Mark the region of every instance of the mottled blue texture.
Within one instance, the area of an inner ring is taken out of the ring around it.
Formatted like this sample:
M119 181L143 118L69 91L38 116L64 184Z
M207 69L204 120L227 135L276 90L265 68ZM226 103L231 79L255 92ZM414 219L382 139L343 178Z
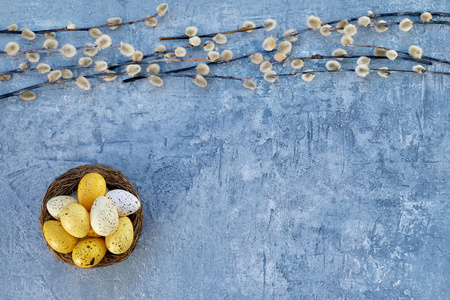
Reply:
M93 91L85 92L71 84L39 90L37 101L27 102L14 98L0 101L0 298L5 299L133 299L140 298L163 299L447 299L450 293L449 164L449 79L441 76L395 75L385 80L372 73L364 79L352 74L323 74L308 84L297 78L283 79L272 85L260 82L257 91L246 90L237 82L213 80L205 90L194 86L189 79L166 79L164 88L152 87L146 80L126 85L93 81ZM119 168L137 188L143 200L145 219L143 234L137 248L128 260L120 264L90 272L71 267L56 260L47 249L40 233L38 219L40 202L49 184L60 174L71 168L86 163L101 163ZM221 49L232 48L237 55L258 49L263 38L271 34L279 35L289 28L304 28L307 16L315 14L326 20L362 15L367 12L449 10L450 1L311 1L169 1L169 11L154 30L140 24L110 32L114 42L125 41L146 52L155 49L158 35L182 34L186 26L197 25L202 33L240 27L245 19L260 23L269 16L280 24L273 33L262 32L232 35ZM138 19L154 12L157 2L134 0L91 1L3 0L0 16L2 29L14 21L21 27L39 28L60 27L72 22L78 26L100 24L110 17L119 16L126 20ZM360 31L354 39L359 43L381 44L405 50L412 44L422 45L426 54L449 59L449 28L433 25L416 27L406 33L394 28L383 34L376 34L371 30ZM306 34L294 45L297 55L326 54L340 46L338 34L327 39L315 32ZM214 75L258 75L257 67L245 60L226 67L212 67ZM0 84L3 93L44 79L36 74ZM57 35L61 45L67 42L79 45L92 40L86 33L62 34ZM24 59L0 57L1 71L16 67ZM104 50L97 59L124 59L112 50ZM60 66L77 60L55 55L41 60L50 62L59 57ZM32 43L16 37L24 49L43 42L42 36ZM388 67L411 68L411 63L390 62ZM8 42L8 37L0 36L0 49ZM430 68L449 71L444 65ZM353 53L371 53L354 49ZM167 42L168 47L180 44Z

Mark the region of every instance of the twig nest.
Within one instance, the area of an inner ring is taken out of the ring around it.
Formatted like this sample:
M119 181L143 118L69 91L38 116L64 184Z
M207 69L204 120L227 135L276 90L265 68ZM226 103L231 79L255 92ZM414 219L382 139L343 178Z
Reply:
M69 69L65 69L63 70L62 71L62 77L65 79L69 79L73 77L73 74L71 70Z
M345 25L346 27L349 23L348 19L344 19L340 21L336 24L336 28L341 28L336 30L340 33L343 33L344 31Z
M380 33L384 32L388 30L388 25L384 24L387 22L383 20L379 20L375 26L375 30Z
M39 62L40 58L40 55L37 53L27 53L26 56L29 61L33 63Z
M104 49L110 47L112 43L112 40L110 36L105 34L104 34L97 38L95 42L95 43L100 49Z
M352 36L356 34L357 33L357 29L355 25L351 24L349 24L344 27L344 34L350 36Z
M156 75L153 75L149 77L149 81L152 85L159 86L157 87L163 86L164 82L163 81L160 77Z
M40 63L37 67L36 69L41 73L46 73L50 71L51 69L51 68L48 64L42 63Z
M402 20L399 24L399 28L401 31L405 31L405 32L410 30L413 26L413 22L408 18L406 18Z
M7 30L10 31L18 31L18 25L14 24L10 24L12 25L7 26Z
M254 81L250 77L250 79L245 80L243 85L244 85L245 88L253 90L257 87Z
M22 34L22 37L28 40L34 40L36 36L34 32L28 29L24 29L26 30L23 30L21 36Z
M298 40L298 35L295 35L296 31L295 29L288 29L288 30L284 32L283 36L285 41L294 42Z
M395 60L398 56L398 55L397 51L393 50L389 50L387 51L386 52L386 57L390 60Z
M96 28L91 28L89 31L90 36L94 38L98 38L102 36L102 33L100 29Z
M341 38L341 43L344 47L345 46L353 44L354 40L353 39L350 35L343 35Z
M200 87L205 87L207 86L207 82L205 78L202 75L198 74L194 77L193 81L194 83L195 84Z
M272 51L276 46L276 41L273 37L269 37L265 39L262 44L263 49L267 51Z
M272 70L265 72L263 78L264 76L264 80L270 83L276 82L275 81L279 78L276 76L276 72Z
M183 47L177 47L174 51L175 55L178 57L185 57L186 53L186 49Z
M347 54L346 50L345 50L341 48L339 48L335 49L332 53L332 56L343 56L347 55ZM343 58L335 58L339 60L343 60Z
M90 90L91 86L89 82L85 77L81 76L79 76L76 80L76 85L80 88L84 90Z
M263 61L263 56L262 54L258 52L259 53L255 53L250 56L250 59L252 63L257 64L261 64Z
M420 17L423 22L429 22L433 20L431 13L427 12L423 12L425 13L422 13Z
M163 3L157 6L157 11L158 15L163 16L167 12L168 8L168 4L167 3Z
M13 55L17 54L17 53L20 49L20 47L18 43L16 42L10 42L8 43L7 43L4 49L4 50L7 54L12 56Z
M141 66L137 64L132 64L127 66L126 70L129 76L133 76L132 77L139 73L141 70Z
M99 51L97 47L93 47L91 48L85 49L84 52L85 55L93 57L93 56L97 55Z
M62 74L63 73L59 70L55 70L51 72L47 75L49 82L52 82L56 81L61 78Z
M287 41L282 41L278 46L278 51L279 51L284 54L288 54L291 50L292 49L292 45L291 42Z
M381 77L385 78L389 76L392 73L385 71L377 71L377 74ZM382 68L378 68L381 70L388 70L388 67L380 67Z
M384 48L383 48L378 47L373 50L373 55L376 56L381 57L385 57L388 50Z
M341 68L341 64L338 61L332 60L326 62L326 69L330 71L336 71L340 69Z
M149 18L144 22L147 26L152 27L153 27L157 26L158 22L156 18L151 17Z
M321 35L326 36L328 36L332 34L332 31L328 29L331 29L332 27L332 26L327 24L322 26L321 25L320 31Z
M209 51L213 51L215 47L215 43L211 41L207 41L203 47L204 51L211 52Z
M307 20L307 26L312 29L315 30L317 30L321 28L321 22L320 18L319 18L315 16L309 16Z
M56 37L56 33L54 32L45 32L44 35L45 38L48 39L55 39Z
M421 48L418 46L413 45L409 47L408 51L409 55L415 58L419 58L418 59L422 58L423 52L422 48Z
M287 57L284 53L278 52L274 55L274 57L275 61L279 62L283 62Z
M365 56L362 56L358 58L357 63L359 65L369 65L371 60L371 59Z
M304 61L300 59L294 59L291 63L291 67L295 69L301 69L303 67L304 63Z
M233 52L230 50L225 50L223 51L222 51L221 55L221 59L224 61L230 61L233 57Z
M156 74L160 72L160 66L158 64L154 63L153 63L149 65L146 70L148 74L149 73L152 74Z
M247 29L252 29L256 27L255 23L250 21L245 21L242 27L242 28ZM245 32L253 32L253 30L248 30Z
M364 77L368 75L370 71L369 67L366 65L358 65L355 69L356 74L359 76Z
M316 75L312 72L314 71L310 69L308 70L307 70L303 73L301 77L303 81L309 82L313 80L315 76Z
M198 31L198 28L194 26L190 26L185 29L185 33L188 37L192 37L197 35Z
M415 66L414 65L412 69L414 72L421 73L425 73L427 72L426 68L421 65L416 65Z
M130 44L129 43L125 43L121 42L120 46L120 50L119 48L121 54L128 57L132 56L132 55L135 51L134 47Z
M111 81L115 80L118 76L116 75L111 75L103 77L103 80L108 82ZM105 69L105 73L110 74L115 74L115 72L107 69L106 71Z
M200 63L196 68L197 73L201 75L208 75L210 71L210 69L208 65L204 63Z
M140 62L143 58L144 55L143 54L141 51L135 51L132 55L132 60L135 62Z
M213 38L213 42L214 41L218 44L223 44L227 43L227 38L224 34L220 33L216 34Z
M25 63L21 63L18 68L18 70L25 70L29 69L30 65L30 63L28 62L23 62Z
M48 39L46 39L43 45L44 48L49 49L54 49L58 47L58 41L56 39L50 38Z
M32 100L36 99L36 94L32 91L25 91L21 93L19 97L23 100L29 101Z
M97 72L101 72L105 71L108 67L108 66L107 62L103 61L96 61L95 64L94 68Z
M270 31L274 29L276 27L277 23L275 20L271 19L268 19L264 21L263 26L266 30L266 31Z
M200 45L201 44L201 40L198 36L194 36L194 37L189 38L189 45L194 46L192 47L196 47Z
M76 25L72 23L70 23L65 27L69 30L74 30L76 27Z
M207 56L210 61L214 62L219 60L220 58L220 54L216 51L210 51Z
M80 58L78 62L80 66L86 67L91 65L93 61L90 57L84 57Z
M166 50L166 46L164 45L158 45L155 50L156 54L157 53L165 52Z
M271 65L270 61L265 61L260 64L259 70L264 73L270 71L272 68L272 63Z
M122 23L122 19L118 17L112 17L114 18L109 18L107 21L108 24L113 25L121 24ZM120 26L110 26L109 28L112 30L114 30L118 28Z
M371 21L371 18L367 16L363 16L359 18L358 19L358 25L362 26L366 26L370 25Z

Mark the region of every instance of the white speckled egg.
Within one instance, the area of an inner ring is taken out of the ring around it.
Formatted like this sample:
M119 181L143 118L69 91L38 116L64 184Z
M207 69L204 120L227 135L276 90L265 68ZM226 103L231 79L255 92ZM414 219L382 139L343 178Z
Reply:
M60 220L61 212L63 208L69 204L75 203L79 202L74 198L70 196L57 196L52 198L47 202L46 206L48 211L55 219Z
M105 196L115 205L120 216L127 216L136 212L140 207L140 203L139 199L132 194L127 191L119 189L115 189L108 192Z
M118 226L119 222L119 217L117 209L114 205L108 198L104 196L100 196L93 202L90 213L90 220L91 226L94 232L102 236L106 236L110 235L115 232Z

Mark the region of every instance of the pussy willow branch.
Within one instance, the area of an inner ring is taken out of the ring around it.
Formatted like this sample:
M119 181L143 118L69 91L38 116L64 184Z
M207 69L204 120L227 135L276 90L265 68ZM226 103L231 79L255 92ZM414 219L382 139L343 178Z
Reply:
M61 48L53 48L49 49L45 48L39 48L35 49L23 50L17 52L15 55L25 54L32 53L53 53L60 52ZM74 48L78 51L82 51L91 49L98 48L95 44L91 46L83 46L76 47ZM112 45L109 47L104 49L116 48L120 48L120 45ZM7 54L7 52L2 50L0 50L0 54Z
M384 47L371 45L353 44L348 44L350 45L346 45L346 47L352 47L371 48L380 48L386 50L394 50L386 47ZM423 55L422 58L426 60L439 62L441 63L450 64L450 61L443 59L426 56ZM408 52L399 51L394 49L396 52L401 54L406 55L409 57L411 57Z
M149 19L159 16L157 13L155 14L142 19L127 22L123 22L118 24L109 24L109 23L97 26L93 26L80 28L69 29L65 27L63 28L46 29L33 31L36 34L43 34L49 32L58 32L79 31L88 31L93 28L101 28L112 27L129 25L133 24L147 21ZM19 31L0 30L0 34L22 34L22 31L17 30Z
M383 23L377 22L379 23L370 23L369 25L365 26L361 25L355 26L357 29L364 28L368 28L378 26L383 26L387 27L397 25L398 25L402 22L389 22ZM420 21L413 21L412 24L427 25L434 25L432 24L438 25L436 24L445 25L450 25L450 22L448 21L433 20L428 22ZM326 31L332 31L341 30L345 28L343 27L337 27L333 28L323 29Z
M300 59L304 61L310 60L329 59L337 59L342 58L346 59L355 58L359 58L363 56L367 57L371 59L389 59L386 57L372 55L351 55L329 56L325 56L318 54L307 57L296 57L288 58L287 61L291 61L295 59ZM407 57L397 57L397 59L403 60L412 61L425 64L428 65L432 65L432 62L426 60Z
M200 35L196 35L200 38L209 37L213 37L218 34L225 34L223 35L229 34L257 30L264 28L263 26L257 26L253 28L241 28L233 30L225 31ZM172 40L185 39L189 39L190 37L186 35L181 35L183 36L165 37L160 37L159 40Z
M283 74L277 74L273 76L275 77L285 77L301 75L306 74L332 73L340 73L355 72L355 69L341 69L339 70L334 71L326 70L314 70L308 71L294 72ZM427 75L425 74L440 75L450 75L450 72L432 71L427 71L424 73L420 73L413 71L408 70L392 69L370 69L370 72L376 72L380 71L386 73L398 73L417 74L421 75L419 74Z

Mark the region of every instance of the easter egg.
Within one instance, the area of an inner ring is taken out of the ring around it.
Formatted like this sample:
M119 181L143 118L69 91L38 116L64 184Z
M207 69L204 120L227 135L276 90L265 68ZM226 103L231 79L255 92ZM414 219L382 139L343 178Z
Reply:
M140 202L138 198L129 192L124 190L118 189L108 191L105 195L116 207L120 216L126 216L135 213L140 207Z
M60 217L62 209L67 205L73 203L77 203L78 201L74 198L70 196L57 196L52 198L47 202L46 206L48 211L55 219L60 220Z
M128 217L119 217L119 223L117 229L114 233L110 235L105 237L105 243L107 248L111 253L116 254L121 254L127 251L130 247L133 241L134 231L132 223Z
M87 173L81 180L78 185L77 194L78 200L80 204L84 206L86 210L90 211L92 205L96 198L100 196L104 196L106 192L106 182L104 178L100 174L96 173Z
M77 203L73 203L64 207L61 213L61 223L64 229L71 235L75 237L80 238L85 237L88 233L90 229L90 223L89 212L81 205Z
M101 238L88 238L78 243L73 250L72 254L72 258L75 264L76 265L81 268L89 268L94 266L98 264L102 260L105 255L107 251L104 240Z
M49 220L44 223L43 227L43 231L44 237L47 242L51 248L58 252L63 253L70 253L74 248L77 245L78 239L74 237L68 233L66 231L63 227L60 221L53 220Z
M90 216L90 221L92 228L94 232L102 236L106 236L110 235L115 232L119 223L119 216L116 208L110 200L104 196L99 196L94 202L91 209Z

